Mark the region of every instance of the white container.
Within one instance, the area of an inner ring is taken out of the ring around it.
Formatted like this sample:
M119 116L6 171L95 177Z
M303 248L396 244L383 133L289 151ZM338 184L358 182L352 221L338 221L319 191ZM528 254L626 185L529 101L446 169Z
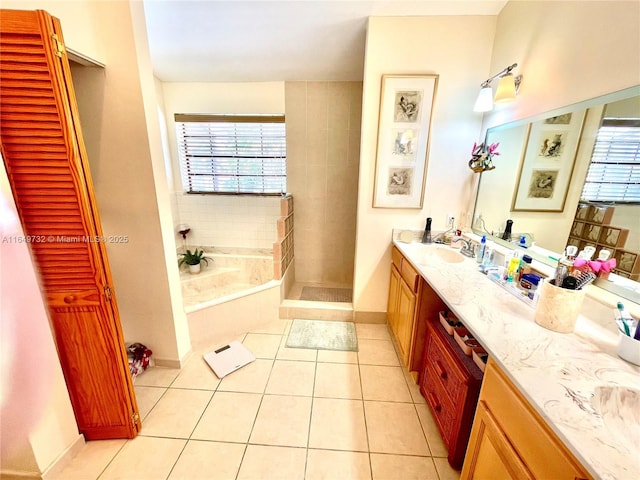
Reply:
M620 334L620 340L618 348L618 355L625 360L634 364L640 366L640 340L635 340L634 338L621 333Z
M547 278L539 288L540 292L534 318L536 323L550 330L562 333L568 333L573 331L585 296L585 290L571 290L558 287L550 283L551 279Z

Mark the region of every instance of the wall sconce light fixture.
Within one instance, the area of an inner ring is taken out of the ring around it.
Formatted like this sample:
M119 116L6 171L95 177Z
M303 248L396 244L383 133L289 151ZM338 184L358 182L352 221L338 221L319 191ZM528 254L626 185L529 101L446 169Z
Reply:
M512 70L517 66L517 62L507 67L497 74L484 81L481 85L481 89L474 106L474 111L479 112L484 112L492 110L494 104L506 103L515 100L522 78L522 74L514 77ZM491 82L498 77L500 78L495 96L493 96L493 91L491 86Z

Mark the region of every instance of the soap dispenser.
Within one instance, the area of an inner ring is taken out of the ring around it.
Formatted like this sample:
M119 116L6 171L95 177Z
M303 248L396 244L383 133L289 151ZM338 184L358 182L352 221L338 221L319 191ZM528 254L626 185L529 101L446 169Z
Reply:
M507 241L511 241L513 220L509 219L506 222L506 226L502 236L502 239Z
M433 218L429 217L426 220L426 224L425 229L422 240L422 243L427 244L428 244L432 243L431 228L432 219Z

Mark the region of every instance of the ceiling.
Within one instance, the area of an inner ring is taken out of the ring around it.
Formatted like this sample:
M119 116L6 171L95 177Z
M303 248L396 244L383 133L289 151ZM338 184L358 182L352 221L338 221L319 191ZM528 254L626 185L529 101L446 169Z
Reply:
M476 15L497 15L507 1L454 0L436 1L429 0L413 1L388 0L384 1L350 0L318 1L296 0L281 1L260 0L144 0L145 11L152 64L156 76L164 82L225 82L290 81L360 81L363 76L367 16Z

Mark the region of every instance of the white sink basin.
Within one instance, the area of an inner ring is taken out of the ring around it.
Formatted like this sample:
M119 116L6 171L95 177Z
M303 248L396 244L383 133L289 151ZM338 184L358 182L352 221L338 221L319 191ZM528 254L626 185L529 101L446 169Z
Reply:
M600 415L606 428L613 434L622 438L627 444L635 446L640 445L640 390L628 387L620 386L604 386L602 387L596 387L594 396L591 401L594 408Z
M462 254L455 250L450 249L443 247L437 247L435 250L436 255L443 261L447 263L459 263L463 262L465 257Z

